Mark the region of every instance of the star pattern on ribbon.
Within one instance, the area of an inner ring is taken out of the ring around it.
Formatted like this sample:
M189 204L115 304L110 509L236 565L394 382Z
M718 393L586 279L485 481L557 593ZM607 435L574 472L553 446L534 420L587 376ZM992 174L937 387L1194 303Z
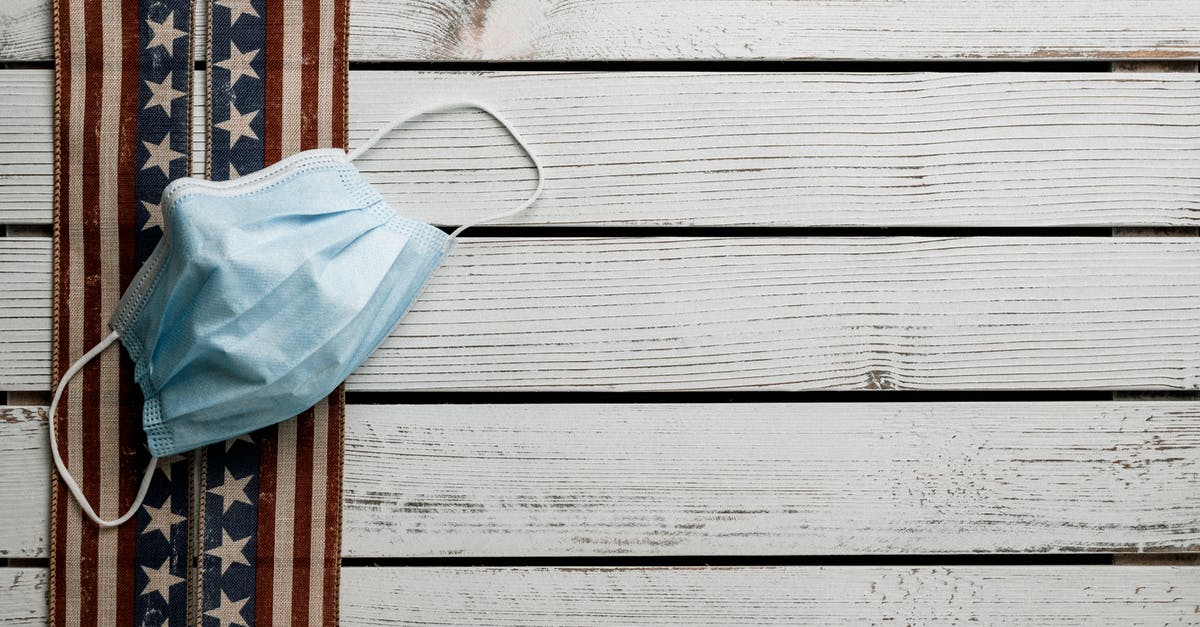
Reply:
M255 444L254 440L250 434L243 434L225 441L225 451L228 452L237 442L245 442L252 445Z
M205 611L204 616L214 618L219 622L219 627L230 627L234 625L240 625L244 627L248 627L246 621L242 613L242 609L246 605L248 598L237 601L231 600L226 594L224 590L220 590L220 604L215 608Z
M248 476L238 479L234 477L230 471L226 468L224 480L218 487L209 489L208 493L216 495L222 499L222 508L223 512L227 512L232 505L237 502L241 502L247 505L253 506L252 502L247 495L246 488L252 477Z
M215 124L216 127L228 132L229 136L228 146L232 148L240 138L246 137L255 140L260 139L251 127L252 121L257 117L258 111L254 110L243 113L238 110L232 101L229 106L229 118Z
M175 40L181 37L186 37L188 32L177 29L175 25L174 12L169 12L162 22L154 22L153 20L147 19L146 23L152 33L152 37L150 41L146 46L147 50L159 46L163 47L167 55L171 55Z
M219 559L218 569L223 576L229 567L235 564L251 565L244 553L245 546L252 537L248 536L235 541L226 531L221 530L222 544L207 551L205 554Z
M171 148L170 132L168 131L163 138L158 144L143 140L142 143L148 152L148 156L141 169L145 170L157 167L162 173L164 177L170 177L170 163L176 159L184 158L184 154Z
M143 230L157 226L161 229L163 225L162 218L161 208L159 204L154 203L147 201L141 200L143 207L149 216L146 221L142 226Z
M240 78L244 76L259 80L259 76L250 63L261 50L255 49L242 52L234 42L230 42L230 52L228 57L220 61L215 62L215 66L230 72L229 87L235 85Z
M144 509L149 519L141 533L142 535L160 532L166 540L170 542L172 526L184 522L186 518L172 511L169 495L161 507L156 507L145 505Z
M159 568L152 568L145 565L141 566L143 573L149 578L140 595L149 595L157 593L162 597L163 602L170 602L170 589L177 584L183 583L185 579L170 572L169 558L165 558Z
M172 72L168 72L165 78L159 83L155 83L149 80L144 81L151 93L150 97L143 109L149 109L155 107L160 107L165 115L170 117L171 113L171 107L176 99L184 97L186 93L173 87L173 79Z
M250 0L215 0L214 5L228 8L230 12L229 23L231 27L236 24L242 15L248 15L254 17L260 17L259 13L253 8Z

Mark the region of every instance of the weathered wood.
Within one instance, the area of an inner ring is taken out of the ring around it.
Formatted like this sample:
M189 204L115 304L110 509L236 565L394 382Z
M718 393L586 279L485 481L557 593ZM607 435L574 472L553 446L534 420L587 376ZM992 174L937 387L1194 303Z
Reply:
M463 96L488 100L512 119L546 161L550 183L538 205L509 224L553 225L1020 226L1196 226L1200 222L1200 83L1194 76L1034 73L944 74L554 73L358 72L352 73L351 143L359 143L389 119L430 99ZM420 118L360 161L367 177L410 216L441 224L459 224L520 202L533 188L533 169L505 132L482 113L464 111ZM51 221L52 74L48 71L0 71L0 223ZM203 164L203 138L197 125L193 160ZM205 115L199 107L193 117L199 126Z
M1200 319L1195 315L1200 300L1200 241L1196 238L1141 238L976 237L954 238L866 237L658 238L466 238L447 259L417 303L382 346L348 381L351 390L689 390L1010 389L1200 389ZM0 237L0 389L49 389L50 241Z
M1200 63L1193 61L1168 61L1164 62L1146 61L1123 61L1112 63L1112 72L1117 73L1178 72L1195 74L1200 68ZM1151 237L1174 236L1200 236L1200 227L1113 227L1113 236L1124 237Z
M610 0L603 2L573 2L569 0L354 0L350 15L350 55L355 60L419 60L772 59L896 60L927 59L1153 59L1200 57L1200 8L1189 0L1062 0L1055 2L1013 2L1009 0L979 0L967 3L951 0L828 0L820 2L765 2L761 0L726 0L698 3L693 0ZM0 60L48 59L52 57L50 0L6 0L0 7Z
M349 405L346 438L344 553L356 557L837 554L983 552L1151 552L1200 550L1200 402L1140 402L1066 403L921 403L474 405ZM49 465L42 409L0 407L0 557L44 557Z
M32 567L26 568L0 567L0 625L11 627L26 625L33 626L45 626L48 621L48 569Z
M831 567L629 568L342 568L341 621L343 625L545 625L554 627L645 624L691 626L702 625L939 625L1132 627L1193 624L1200 594L1195 568L1083 566ZM47 570L38 568L0 568L0 625L42 625L46 618Z
M1010 567L871 567L597 568L349 568L343 569L342 622L347 625L374 625L391 618L397 624L474 625L478 624L572 626L648 624L693 627L697 625L974 625L1015 626L1076 625L1089 627L1190 624L1200 599L1200 580L1193 569L1164 567L1119 568L1102 566Z
M48 390L52 311L51 239L46 238L0 237L0 390Z

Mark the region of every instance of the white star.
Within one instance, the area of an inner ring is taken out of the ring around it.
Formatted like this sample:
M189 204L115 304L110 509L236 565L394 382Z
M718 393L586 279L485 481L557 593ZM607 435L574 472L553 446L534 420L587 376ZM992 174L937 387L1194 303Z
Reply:
M170 588L175 585L184 582L184 578L177 576L170 572L169 561L169 557L165 557L159 568L154 569L144 565L141 568L148 578L147 584L140 594L143 596L149 595L156 592L161 595L164 602L169 602L169 598Z
M227 180L233 180L241 177L242 175L234 166L231 161L228 165L228 171ZM249 438L248 434L247 436L242 436Z
M219 572L223 576L231 565L238 563L249 566L251 566L244 553L244 548L251 536L239 540L235 540L222 528L222 535L223 541L221 545L206 552L207 555L217 557L220 561L218 568Z
M184 154L173 150L170 146L170 132L168 131L159 144L154 144L150 142L143 140L143 144L149 153L146 162L142 165L142 170L158 167L162 172L164 176L170 177L169 169L171 161L184 157Z
M258 111L253 110L243 114L231 102L229 106L229 118L214 125L230 133L228 147L232 148L240 138L246 137L256 140L259 139L251 127L251 122L256 118Z
M156 226L163 227L161 210L160 205L143 200L141 202L149 217L141 229L145 230ZM161 468L170 480L169 463Z
M248 76L255 79L259 78L256 72L251 65L251 61L255 58L259 51L258 49L248 51L243 54L234 42L230 42L230 56L224 60L215 63L214 65L230 72L229 85L230 87L234 86L239 78L243 76Z
M235 479L229 470L225 468L225 480L219 487L207 490L210 493L219 496L222 500L223 513L226 513L232 504L236 502L242 502L248 505L253 505L246 493L246 487L252 476L248 475L241 479Z
M238 436L230 439L225 442L225 451L228 452L236 442L243 441L253 445L255 440L248 434L242 434ZM236 170L234 170L231 163L229 166L232 174L236 174ZM237 178L237 176L232 176L229 178Z
M170 107L172 106L174 100L184 96L185 92L173 88L172 83L172 72L169 72L163 81L157 84L147 80L145 82L151 93L150 97L144 109L150 109L158 105L168 117L171 115Z
M171 530L174 525L184 522L186 518L171 511L171 499L169 495L162 506L157 508L148 505L144 505L144 509L150 518L141 534L143 535L150 534L156 531L161 532L164 538L169 542L171 538Z
M163 22L157 23L147 19L147 25L153 33L152 38L146 47L147 51L156 46L162 46L169 56L171 54L174 42L178 38L186 36L187 32L176 29L174 25L173 11L166 16Z
M236 602L232 601L225 595L225 591L221 589L220 594L221 602L219 606L203 613L206 616L216 618L219 622L219 627L229 627L233 625L239 625L246 626L245 619L242 615L241 612L249 597Z
M257 12L250 3L250 0L216 0L215 4L221 6L228 8L230 11L230 18L229 25L232 27L242 15L249 15L255 17L260 17Z

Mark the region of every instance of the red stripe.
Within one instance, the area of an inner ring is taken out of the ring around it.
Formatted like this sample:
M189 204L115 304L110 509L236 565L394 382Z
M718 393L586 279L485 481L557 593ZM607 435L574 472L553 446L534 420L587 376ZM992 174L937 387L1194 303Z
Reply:
M347 129L348 113L347 109L348 69L347 33L348 26L347 9L348 0L334 0L333 55L334 72L331 78L333 82L332 129L332 139L336 147L346 148L348 144Z
M320 30L320 5L323 0L305 0L303 8L303 32L301 76L301 109L300 132L300 150L317 148L317 119L319 60L322 41Z
M86 110L84 124L82 210L84 241L69 244L81 245L84 258L84 310L79 318L82 324L84 345L90 346L100 340L101 309L101 262L99 246L99 138L100 106L88 106ZM99 444L100 368L94 363L82 371L82 416L72 417L83 426L81 477L84 495L98 508L99 494ZM91 625L97 623L98 528L93 524L82 524L80 558L81 579L79 592L82 601L80 615L82 624ZM102 92L103 71L92 65L101 63L104 57L101 5L98 1L84 4L86 36L85 40L87 64L86 95L93 104L103 102L107 95Z
M309 604L310 571L318 557L311 554L313 441L316 416L312 407L297 417L297 432L296 445L294 514L291 518L293 525L293 552L294 556L292 579L292 609L291 620L294 625L308 624Z
M326 596L324 600L321 624L332 625L338 623L340 570L341 502L342 473L344 388L340 386L329 396L327 429L328 445L326 477L325 546L323 581ZM335 108L335 117L339 114Z
M56 261L54 277L56 292L55 309L53 382L55 386L69 365L69 351L70 291L69 282L64 274L70 263L70 251L65 239L69 229L70 215L68 202L69 152L75 149L69 143L70 132L71 76L66 69L66 60L70 58L71 44L69 35L70 15L69 2L55 2L56 53L55 57L56 79L56 109L55 160L57 165L55 179L56 204L54 230ZM55 575L65 572L67 552L65 537L69 496L57 473L52 472L53 508L52 538L50 549L51 620L54 625L66 625L66 585ZM56 427L64 427L68 393L62 396ZM58 433L61 454L65 462L70 462L61 429Z
M277 427L271 426L260 431L256 439L260 442L258 512L256 547L255 580L255 606L254 611L255 621L260 624L269 624L271 620L274 596L273 579L275 540L274 536L276 499Z
M122 64L120 133L117 193L120 287L122 292L131 281L136 270L135 263L136 232L134 186L137 138L140 47L140 0L125 0L122 13ZM120 487L119 502L122 511L132 504L140 477L135 469L136 458L139 452L134 427L140 398L133 385L133 366L124 351L119 351L119 429L118 478ZM137 535L136 522L118 527L116 566L118 582L118 592L115 609L117 624L129 625L134 622L136 581L135 576Z
M282 64L282 47L284 2L274 2L265 4L264 75L263 79L264 99L264 154L263 163L264 167L281 159L281 140L282 122L281 118Z

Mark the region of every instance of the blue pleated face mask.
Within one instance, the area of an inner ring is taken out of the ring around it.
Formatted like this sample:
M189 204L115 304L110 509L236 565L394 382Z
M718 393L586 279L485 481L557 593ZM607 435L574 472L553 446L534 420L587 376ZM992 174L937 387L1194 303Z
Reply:
M251 175L222 183L188 178L173 181L162 193L164 235L121 299L109 322L113 332L64 373L51 404L49 422L52 451L57 470L85 513L102 527L120 525L139 509L159 457L180 453L248 433L299 414L329 394L384 341L411 306L467 224L448 235L432 225L399 216L362 177L352 161L407 119L433 111L473 105L495 117L532 158L539 177L534 194L519 207L472 224L509 217L531 205L542 190L542 166L518 134L497 113L478 103L458 102L431 108L391 122L351 154L334 148L304 151ZM119 339L135 365L134 376L144 395L143 424L152 457L132 508L117 520L101 520L81 493L59 456L53 418L66 383L92 358Z

